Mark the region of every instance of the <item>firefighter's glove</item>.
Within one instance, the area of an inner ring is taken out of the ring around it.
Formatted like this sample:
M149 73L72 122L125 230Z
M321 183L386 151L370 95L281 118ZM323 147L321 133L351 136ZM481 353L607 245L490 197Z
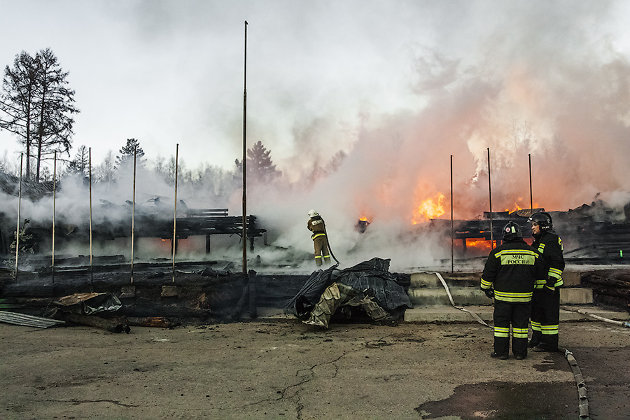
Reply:
M494 296L494 290L492 289L484 289L485 294L488 298L492 299Z

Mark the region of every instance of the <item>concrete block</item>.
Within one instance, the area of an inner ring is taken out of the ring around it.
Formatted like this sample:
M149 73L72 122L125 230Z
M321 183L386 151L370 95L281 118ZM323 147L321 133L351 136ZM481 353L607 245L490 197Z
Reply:
M441 273L447 284L451 286L462 287L479 287L481 275L483 273L477 272L471 273L457 272L453 273L447 272L443 272Z
M136 290L135 286L131 285L126 285L128 286L122 286L121 289L121 293L119 297L120 299L131 298L132 298L136 296Z
M415 305L446 305L450 306L450 301L446 292L443 288L437 289L409 289L408 293L411 301ZM450 288L451 295L455 304L459 306L466 305L491 305L492 301L480 289L468 287L462 288Z
M568 287L573 287L580 286L581 284L581 272L573 271L564 271L562 275L564 285Z
M593 304L593 294L592 289L586 288L560 288L560 304Z
M178 290L177 286L171 285L162 285L161 297L177 297L178 295Z
M415 273L411 274L411 283L410 288L433 288L438 286L442 287L440 282L435 273L431 272L423 272L419 273Z

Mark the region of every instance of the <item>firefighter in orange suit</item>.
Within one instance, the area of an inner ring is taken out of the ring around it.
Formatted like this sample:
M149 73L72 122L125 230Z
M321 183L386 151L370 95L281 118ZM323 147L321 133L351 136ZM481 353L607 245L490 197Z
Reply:
M325 263L330 263L330 257L326 232L325 223L321 216L316 211L311 209L308 213L309 219L307 223L307 227L312 233L311 238L313 239L314 247L314 255L317 266L322 266L322 258Z

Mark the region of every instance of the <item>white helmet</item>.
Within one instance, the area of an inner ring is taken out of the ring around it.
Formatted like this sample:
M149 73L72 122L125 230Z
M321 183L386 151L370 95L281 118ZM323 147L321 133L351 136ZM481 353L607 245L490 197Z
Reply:
M308 216L311 217L311 218L319 215L314 209L313 209L312 209L308 211Z

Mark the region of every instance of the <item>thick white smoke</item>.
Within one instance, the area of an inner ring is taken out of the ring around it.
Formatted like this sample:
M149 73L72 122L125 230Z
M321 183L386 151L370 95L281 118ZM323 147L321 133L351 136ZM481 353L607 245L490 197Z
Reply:
M335 250L347 260L352 260L352 251L369 249L366 254L393 258L394 265L427 265L447 252L438 239L421 235L411 244L404 241L419 203L445 195L443 218L449 216L450 158L453 154L454 203L455 218L475 218L488 209L487 148L490 152L494 212L529 207L528 153L532 158L533 205L551 210L566 210L592 201L596 195L614 205L626 205L630 186L625 163L630 157L630 116L627 105L630 98L630 58L615 49L603 24L614 9L610 3L558 2L551 4L509 4L496 11L484 2L473 8L478 13L486 12L495 18L470 44L461 56L447 56L438 48L420 48L415 51L416 80L413 86L422 108L387 114L361 116L353 129L329 133L330 128L341 125L332 118L297 123L294 142L299 153L284 162L286 172L308 172L313 161L322 166L340 149L347 154L335 172L325 175L313 185L299 181L286 191L263 191L250 201L272 226L284 230L279 241L306 249L305 213L312 206L326 218ZM352 230L355 222L364 215L373 222L363 237ZM336 135L339 146L331 148L331 137Z
M453 154L454 211L456 219L475 218L488 209L487 149L490 148L493 211L529 207L528 153L532 158L533 206L562 211L590 202L597 196L618 207L628 203L630 183L626 170L630 151L630 59L622 41L625 7L622 2L563 1L503 2L408 2L399 2L394 12L391 5L378 2L324 2L296 27L293 17L303 13L284 1L283 27L257 7L240 6L252 12L252 66L250 88L249 143L262 139L284 176L280 183L262 184L252 181L248 188L248 213L258 215L274 244L309 254L312 246L306 226L306 213L311 207L320 212L327 222L334 253L346 264L377 256L392 259L393 268L429 265L450 255L447 241L412 224L426 219L417 209L425 201L441 202L445 218L449 217L450 158ZM205 11L218 12L217 7L198 5L175 14L153 14L143 18L152 25L139 25L146 36L166 22L169 35L186 31L186 40L195 38ZM231 138L240 139L241 116L218 108L214 98L226 96L224 86L214 95L205 95L200 103L209 128L216 113L223 119L218 125ZM171 207L173 187L144 179L139 185L138 202L160 194ZM122 181L113 191L96 190L94 197L120 203L130 199L130 183ZM182 190L181 197L194 207L216 207L209 194ZM71 199L60 204L65 214L86 216L86 203L84 190L79 203ZM240 214L240 191L235 191L227 204L232 215ZM360 216L372 221L366 233L360 235L354 227ZM206 79L215 67L197 71ZM195 187L208 191L208 178ZM151 4L141 3L143 13ZM264 258L284 258L275 254Z

